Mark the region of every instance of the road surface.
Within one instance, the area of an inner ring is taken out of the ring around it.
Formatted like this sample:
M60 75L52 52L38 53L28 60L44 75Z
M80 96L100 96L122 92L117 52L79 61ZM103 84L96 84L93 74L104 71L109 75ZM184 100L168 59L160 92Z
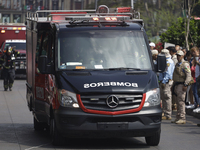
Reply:
M3 91L3 82L4 81L0 80L0 150L66 150L76 150L74 149L83 150L87 150L85 149L94 150L92 149L99 150L109 149L114 150L132 150L130 149L139 150L146 150L144 149L153 150L198 150L200 141L200 127L197 127L196 123L200 123L200 119L195 118L187 115L187 123L184 125L179 125L173 124L169 121L162 121L161 140L159 146L150 146L146 145L144 137L132 138L127 138L105 139L69 139L66 141L66 145L60 147L56 147L51 144L51 139L47 131L34 131L33 126L33 120L32 113L28 109L26 99L26 91L25 80L15 80L13 91ZM173 120L175 116L175 112L173 112Z

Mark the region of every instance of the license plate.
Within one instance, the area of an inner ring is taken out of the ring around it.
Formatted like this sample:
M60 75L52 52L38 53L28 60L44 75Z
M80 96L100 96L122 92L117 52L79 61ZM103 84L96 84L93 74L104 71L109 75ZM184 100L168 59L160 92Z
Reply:
M24 65L20 65L20 69L24 69Z
M128 129L128 122L98 122L97 125L98 129L103 130L119 130Z

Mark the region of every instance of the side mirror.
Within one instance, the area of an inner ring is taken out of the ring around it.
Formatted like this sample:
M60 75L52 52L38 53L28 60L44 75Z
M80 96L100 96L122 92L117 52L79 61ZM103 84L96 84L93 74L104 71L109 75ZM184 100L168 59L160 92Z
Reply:
M157 65L156 63L155 68L156 72L157 72L161 73L165 71L167 66L166 60L166 56L163 54L159 54L157 57Z
M41 55L39 58L38 64L38 68L41 74L50 74L54 73L53 67L54 68L52 64L51 63L47 63L48 61L47 56L45 55Z
M38 68L40 72L40 73L45 74L46 72L47 56L43 55L42 54L39 58L38 64Z

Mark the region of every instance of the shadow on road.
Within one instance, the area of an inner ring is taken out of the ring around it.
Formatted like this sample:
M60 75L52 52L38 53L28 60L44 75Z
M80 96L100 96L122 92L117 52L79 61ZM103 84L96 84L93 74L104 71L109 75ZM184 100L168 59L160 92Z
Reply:
M26 147L50 148L69 149L133 149L131 148L144 149L149 148L149 147L145 142L144 138L78 138L66 139L66 144L65 144L61 146L53 146L51 143L51 138L49 133L50 132L45 130L43 131L35 131L33 128L33 124L0 124L0 142L13 143L18 143Z

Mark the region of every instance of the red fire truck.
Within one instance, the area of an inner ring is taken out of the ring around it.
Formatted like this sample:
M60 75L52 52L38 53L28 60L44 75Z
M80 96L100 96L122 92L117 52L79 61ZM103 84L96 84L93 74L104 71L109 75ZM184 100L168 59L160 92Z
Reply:
M8 40L13 39L20 39L25 40L26 38L26 28L25 24L19 24L21 23L15 24L10 23L4 24L4 23L2 24L1 22L0 27L0 47L4 41L10 39Z
M26 75L26 28L25 24L19 23L13 23L2 24L1 22L0 27L0 55L1 57L6 50L7 46L10 46L15 47L16 50L20 52L19 56L17 57L15 62L16 66L16 73L17 77L19 74L20 76L23 75L23 76Z
M154 65L146 34L142 24L142 19L135 19L133 13L127 13L120 8L121 13L110 13L106 6L102 6L96 11L92 12L88 10L77 10L62 12L57 11L49 13L48 17L39 17L38 12L34 14L28 13L27 24L27 51L26 55L27 63L27 76L26 87L27 91L26 95L28 107L33 114L34 128L36 130L50 129L53 144L58 145L65 142L64 137L133 137L144 136L148 145L158 145L160 140L162 112L160 102L160 91L158 82L156 72L163 72L166 67L166 57L162 55L158 55L157 65Z

